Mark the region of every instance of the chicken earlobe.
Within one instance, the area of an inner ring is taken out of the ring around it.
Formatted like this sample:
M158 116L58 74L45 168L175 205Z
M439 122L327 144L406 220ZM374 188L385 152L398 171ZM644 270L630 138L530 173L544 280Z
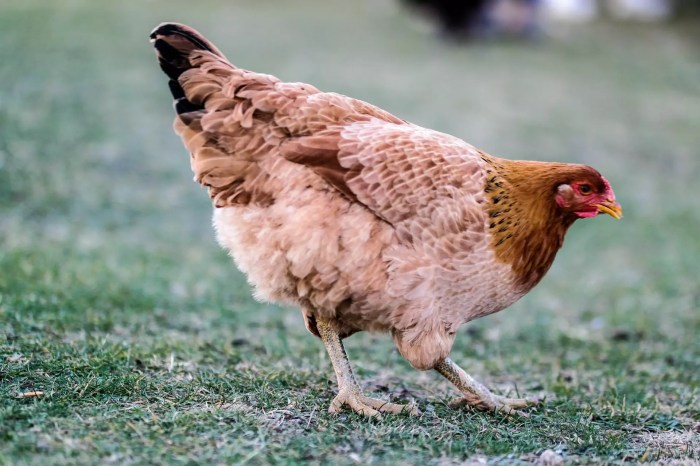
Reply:
M406 412L412 415L420 414L419 410L414 405L402 405L364 396L351 368L347 355L339 335L328 322L318 320L316 324L318 331L330 357L338 381L339 391L329 407L329 413L338 413L345 404L359 414L371 417L378 417L382 413L391 413L395 414Z

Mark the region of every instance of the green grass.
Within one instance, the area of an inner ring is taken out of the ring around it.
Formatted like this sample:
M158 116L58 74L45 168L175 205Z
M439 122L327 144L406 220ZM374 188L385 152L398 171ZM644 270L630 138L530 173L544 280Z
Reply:
M456 464L486 458L492 463L532 462L546 449L556 450L570 463L700 460L700 157L700 66L697 59L698 24L635 27L604 24L570 30L540 44L496 43L459 48L437 42L390 2L226 2L203 1L47 2L33 0L0 4L0 293L0 464L21 464L268 463ZM624 220L583 220L572 229L552 271L537 289L507 311L473 322L462 331L451 355L471 373L498 391L547 395L547 403L525 420L447 408L453 389L436 374L413 371L385 336L361 334L347 340L350 357L367 391L391 399L414 399L425 414L420 417L394 416L374 422L347 412L336 418L325 413L336 388L332 370L320 342L306 333L298 311L253 302L244 279L214 242L207 195L191 181L187 155L171 129L170 97L147 40L150 29L164 19L187 22L206 32L238 65L352 95L377 104L411 121L458 135L498 156L592 163L609 178L625 209ZM41 397L19 397L29 391L44 391Z

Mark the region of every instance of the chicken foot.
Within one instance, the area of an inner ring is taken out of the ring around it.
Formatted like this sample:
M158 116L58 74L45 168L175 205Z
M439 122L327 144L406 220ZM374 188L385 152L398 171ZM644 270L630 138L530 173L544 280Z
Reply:
M484 386L473 378L449 358L445 358L436 365L434 369L457 387L462 393L464 397L456 399L449 405L453 407L470 406L476 409L487 411L496 411L505 413L511 415L528 415L519 410L519 409L538 404L541 400L534 398L530 399L522 398L510 398L494 394Z
M414 406L397 404L378 399L371 398L364 395L353 372L342 342L337 332L326 321L316 320L317 328L331 360L337 378L339 390L338 394L331 403L328 412L334 414L339 412L344 405L348 406L354 411L359 414L371 417L379 417L381 413L396 413L407 412L413 415L419 414L419 410Z

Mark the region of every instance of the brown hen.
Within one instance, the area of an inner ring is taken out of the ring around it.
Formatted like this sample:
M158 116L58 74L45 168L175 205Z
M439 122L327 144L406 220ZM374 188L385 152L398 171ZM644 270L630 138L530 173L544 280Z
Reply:
M249 279L257 299L299 306L309 331L323 340L336 373L340 390L329 410L336 413L344 404L361 414L375 416L380 412L418 411L414 408L364 397L345 353L341 339L361 330L390 332L401 355L419 370L436 369L463 393L460 402L481 409L513 412L528 405L529 401L494 395L448 358L457 329L466 322L505 309L535 286L548 270L569 226L577 219L605 212L618 219L622 212L607 181L595 169L583 165L504 160L489 155L454 137L414 125L367 103L300 83L285 83L272 76L235 68L214 45L188 26L168 23L159 25L150 36L175 100L175 129L189 150L196 181L207 187L214 204L214 222L218 240Z

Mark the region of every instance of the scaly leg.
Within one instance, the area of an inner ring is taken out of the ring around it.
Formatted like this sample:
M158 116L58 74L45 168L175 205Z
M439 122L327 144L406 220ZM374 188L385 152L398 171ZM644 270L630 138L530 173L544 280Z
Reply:
M481 384L474 379L450 359L446 358L435 365L435 370L455 385L462 392L463 397L453 401L450 405L454 407L467 405L477 409L488 411L499 411L508 414L526 415L517 409L537 404L542 400L536 399L531 399L509 398L494 394Z
M394 413L408 412L413 415L419 414L419 410L414 406L396 404L364 396L358 382L355 378L342 342L339 336L326 321L316 320L318 331L329 355L338 381L339 392L332 402L329 408L329 413L338 413L344 404L359 414L374 417L379 416L379 412Z

